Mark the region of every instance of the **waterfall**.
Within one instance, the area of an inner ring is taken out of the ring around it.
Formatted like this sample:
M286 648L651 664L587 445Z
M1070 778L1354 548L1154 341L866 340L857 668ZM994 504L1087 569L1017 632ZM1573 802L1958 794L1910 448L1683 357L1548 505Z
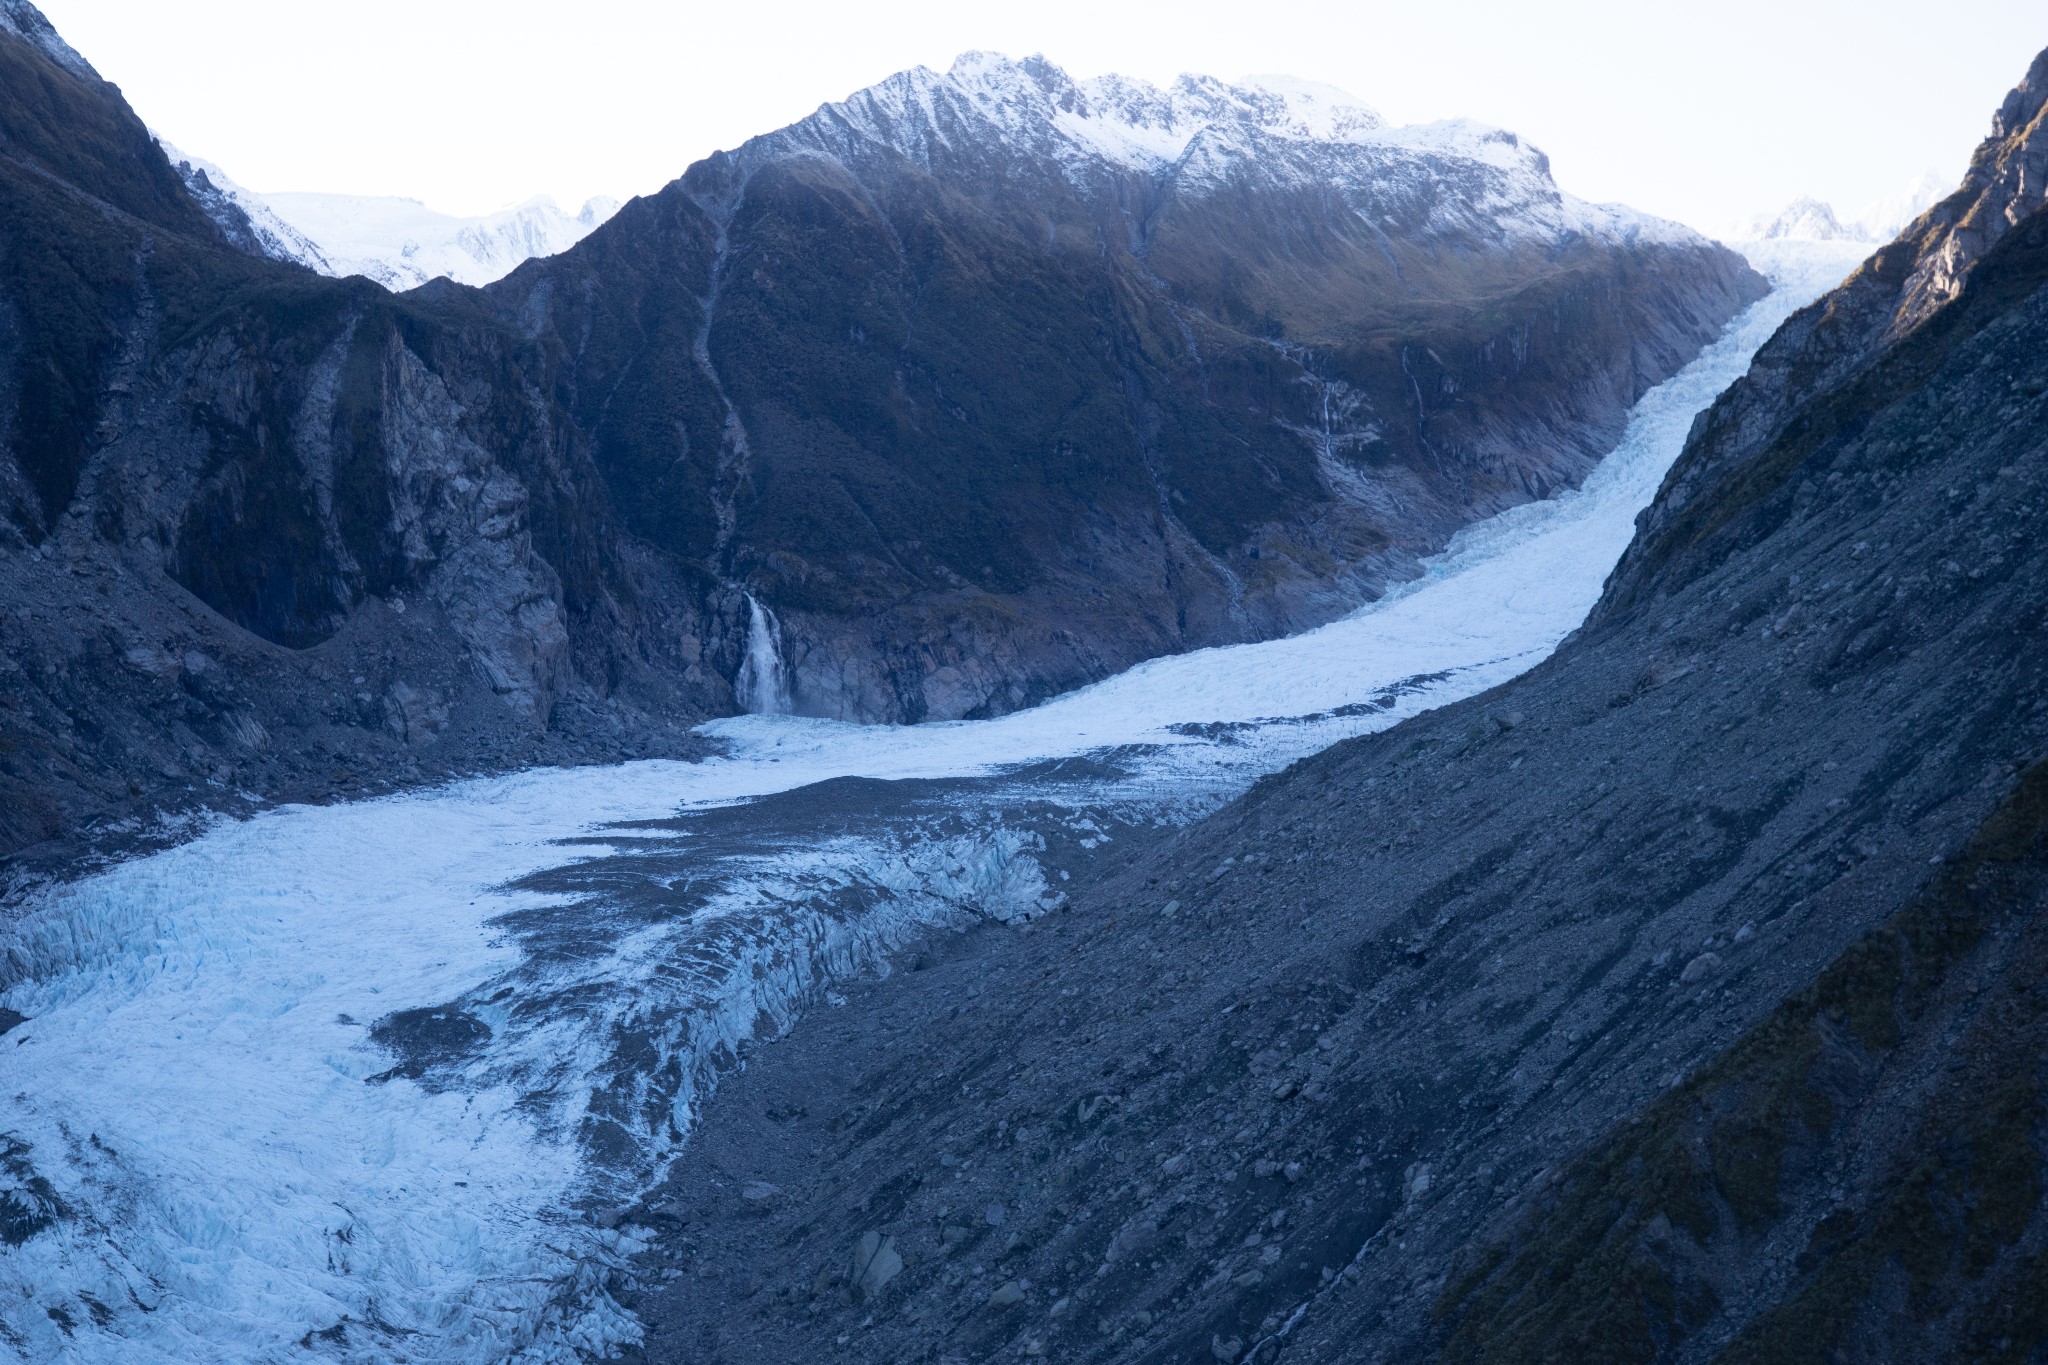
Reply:
M783 663L780 627L773 614L747 593L750 615L747 651L735 681L736 696L746 712L757 714L790 714L793 710L790 683Z

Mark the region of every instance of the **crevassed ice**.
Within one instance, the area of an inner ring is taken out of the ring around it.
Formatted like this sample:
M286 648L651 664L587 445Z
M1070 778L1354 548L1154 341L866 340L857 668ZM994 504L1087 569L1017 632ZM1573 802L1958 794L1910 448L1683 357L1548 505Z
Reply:
M629 1206L675 1155L717 1060L749 1038L784 1029L833 979L868 969L908 936L982 915L1027 919L1058 902L1053 846L1113 839L1133 822L1189 819L1306 752L1499 683L1545 657L1584 616L1691 423L1790 310L1839 278L1844 262L1774 261L1778 288L1685 371L1643 398L1620 445L1579 490L1471 527L1415 581L1349 618L1294 638L1160 659L1032 710L987 722L880 728L759 714L706 726L729 750L712 761L529 772L348 806L279 809L43 895L7 944L3 1004L30 1019L0 1039L7 1076L0 1123L0 1355L35 1362L566 1361L599 1356L639 1335L603 1281L638 1245L632 1223L606 1230L593 1212ZM951 782L941 806L893 808L874 788L872 818L829 835L746 819L774 795L838 776ZM1079 773L1031 766L1084 754L1101 760Z

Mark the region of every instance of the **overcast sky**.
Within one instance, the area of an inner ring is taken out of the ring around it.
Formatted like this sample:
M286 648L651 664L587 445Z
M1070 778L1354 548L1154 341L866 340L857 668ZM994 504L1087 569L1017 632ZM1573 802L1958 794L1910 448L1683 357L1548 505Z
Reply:
M1810 192L1850 215L1927 171L1958 177L1997 103L2048 39L2048 7L2039 0L1949 0L1936 11L1920 0L1466 0L1120 3L1115 0L1033 0L1014 3L646 3L642 0L174 0L38 0L55 25L161 134L252 188L408 195L450 212L483 212L545 191L572 205L595 192L626 196L655 189L703 154L781 125L905 66L945 67L960 50L1043 53L1079 77L1114 71L1164 82L1179 72L1291 74L1344 87L1399 123L1465 115L1514 129L1550 153L1560 184L1585 198L1622 201L1714 231Z

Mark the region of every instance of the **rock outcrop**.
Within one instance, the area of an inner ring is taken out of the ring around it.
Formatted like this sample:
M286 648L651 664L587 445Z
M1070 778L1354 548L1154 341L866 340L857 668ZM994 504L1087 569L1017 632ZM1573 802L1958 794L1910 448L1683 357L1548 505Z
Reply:
M449 286L398 298L363 280L331 280L260 258L232 223L210 219L117 92L58 42L29 5L14 3L0 41L0 421L8 435L0 472L0 851L56 840L46 859L61 866L83 826L95 840L147 837L149 812L180 804L233 808L262 797L323 797L441 773L655 750L689 752L688 722L729 706L733 659L707 663L703 642L722 638L698 583L619 533L582 437L552 399L555 360L496 319L474 293Z

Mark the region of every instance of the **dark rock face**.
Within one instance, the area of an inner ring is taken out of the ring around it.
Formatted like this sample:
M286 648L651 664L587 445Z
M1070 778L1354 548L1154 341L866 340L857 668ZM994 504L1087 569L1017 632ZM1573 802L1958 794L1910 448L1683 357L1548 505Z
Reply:
M0 35L0 417L9 441L0 479L0 844L9 853L99 820L104 825L168 802L238 806L240 793L313 798L454 771L641 751L690 752L683 725L730 703L723 671L702 663L702 595L694 581L618 534L583 441L551 401L553 361L460 290L420 291L402 301L361 280L335 281L249 256L194 204L139 121L83 61L61 62L24 37L19 22Z
M644 1297L649 1360L1550 1361L2039 1360L2048 1251L2043 890L2048 872L2048 563L2033 531L2048 491L2048 217L2038 180L2003 176L2040 138L2044 60L2009 103L1963 190L1786 330L1702 420L1592 620L1548 662L1508 687L1298 763L1207 822L1131 857L1028 932L991 927L945 945L773 1048L726 1082L658 1208L670 1228L648 1262L684 1276ZM1922 306L1930 262L1958 263L1947 298ZM882 1280L864 1271L884 1244L902 1264ZM766 1205L737 1196L744 1180L779 1189Z
M1472 518L1576 482L1613 441L1633 397L1686 361L1761 284L1736 258L1676 227L1562 198L1540 156L1506 134L1459 126L1373 135L1374 116L1349 108L1310 129L1289 97L1197 83L1173 94L1076 86L1045 64L989 64L970 86L918 72L692 170L570 252L479 293L439 282L401 296L263 259L259 237L169 164L124 101L21 0L0 11L0 416L9 454L0 464L0 850L176 805L347 792L441 773L690 750L689 723L734 709L757 601L778 615L791 700L825 714L909 720L1001 712L1160 652L1298 629L1366 600ZM1085 126L1184 139L1166 162L1081 153L1065 129L1092 98L1123 111Z
M1258 91L1189 82L1171 92L1077 86L1050 64L967 57L946 76L914 71L696 167L562 257L528 266L489 291L506 315L564 342L574 410L625 520L637 534L719 581L741 583L782 618L798 710L861 719L940 719L1001 713L1163 652L1282 633L1327 621L1374 595L1472 518L1575 485L1614 441L1633 400L1688 360L1760 286L1731 254L1671 226L1562 199L1541 156L1504 133L1455 126L1352 140L1301 137ZM1059 120L1085 117L1119 135L1148 131L1187 145L1152 157L1105 150Z

